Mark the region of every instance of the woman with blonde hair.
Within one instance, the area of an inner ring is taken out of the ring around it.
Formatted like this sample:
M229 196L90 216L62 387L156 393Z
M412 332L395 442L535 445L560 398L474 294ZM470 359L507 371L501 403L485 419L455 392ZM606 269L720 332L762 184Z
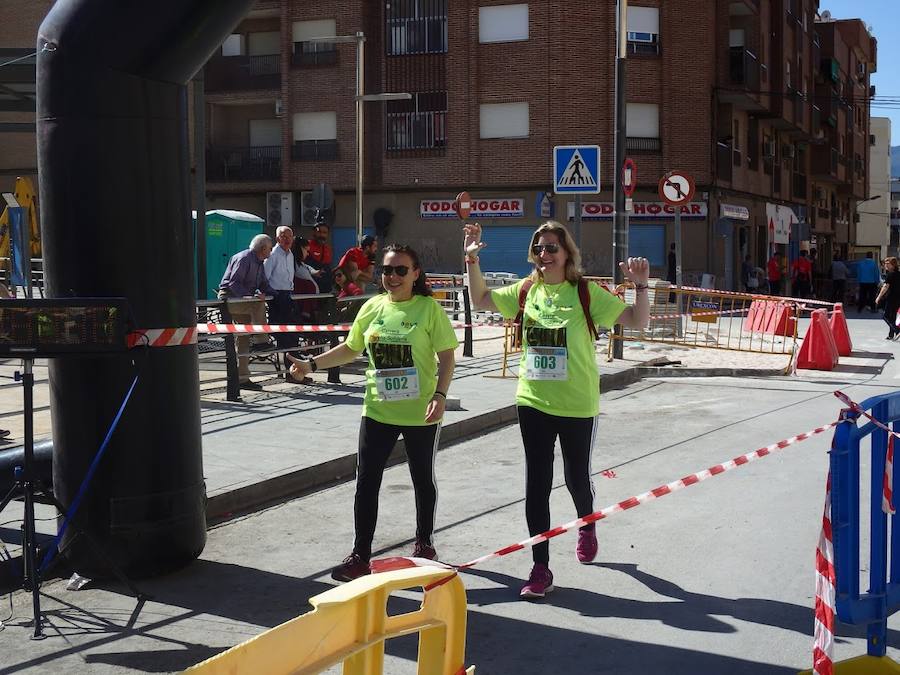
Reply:
M885 339L893 340L900 334L900 330L896 325L897 312L900 307L900 264L896 257L889 257L884 260L885 280L880 289L876 298L876 306L881 307L884 301L884 310L883 317L889 327L889 333Z
M552 486L555 441L559 437L566 484L580 518L594 511L594 491L591 475L591 458L599 405L599 377L594 343L597 325L610 328L618 323L630 328L645 328L649 319L648 287L649 263L645 258L631 258L619 265L625 277L635 284L636 304L629 306L601 287L583 280L580 252L567 229L560 222L547 221L532 234L527 257L534 267L532 274L514 285L488 290L480 270L478 254L482 247L480 224L466 224L464 243L472 301L476 307L502 313L505 318L515 318L522 327L523 347L516 398L520 430L525 453L526 473L526 521L532 536L550 529L549 499ZM549 545L545 541L533 547L534 567L519 595L524 598L540 598L553 589L553 575L549 568ZM576 550L577 561L586 564L594 560L597 553L595 523L580 528Z

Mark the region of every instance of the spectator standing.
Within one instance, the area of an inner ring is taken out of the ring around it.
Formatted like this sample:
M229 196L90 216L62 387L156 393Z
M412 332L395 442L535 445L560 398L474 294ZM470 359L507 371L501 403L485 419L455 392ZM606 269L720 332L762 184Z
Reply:
M321 292L328 293L332 291L332 271L333 253L329 241L330 228L327 223L321 222L315 226L313 239L309 243L308 255L305 261L308 265L317 271L315 276Z
M880 278L878 267L873 257L872 252L867 252L865 258L857 262L857 279L859 288L857 302L857 309L860 313L864 307L869 307L872 312L877 310L875 299L875 290Z
M454 354L458 341L446 313L432 297L415 251L407 246L391 245L384 250L382 283L386 292L369 299L361 308L344 343L308 361L294 360L293 373L298 378L317 370L346 364L367 350L366 390L359 434L357 479L354 506L355 539L351 553L332 572L332 579L348 581L370 573L369 564L377 520L379 491L387 461L398 438L403 435L415 496L416 512L416 535L413 556L432 560L437 556L432 539L437 500L434 461L447 394L455 364Z
M836 253L833 258L830 275L832 283L832 302L844 302L848 272L848 268L843 261L840 253Z
M801 250L799 256L792 264L792 270L793 296L799 298L806 298L810 297L811 291L812 267L807 255L807 251Z
M295 237L293 248L296 264L296 271L293 289L295 294L319 294L319 287L312 274L315 270L309 267L305 261L308 255L309 247L309 241L303 237ZM303 300L297 302L299 318L302 322L310 321L317 305L316 300Z
M767 263L767 277L770 295L779 296L782 294L781 281L782 272L781 271L781 261L779 252L775 251Z
M900 307L900 264L896 257L887 257L884 262L886 275L885 280L880 289L876 299L876 306L880 306L883 301L884 305L883 319L889 325L889 332L886 338L893 341L900 333L896 325L897 312Z
M269 323L277 325L297 323L297 308L291 297L294 290L294 280L297 275L297 265L292 246L295 238L292 229L287 226L279 226L276 231L276 245L264 263L264 267L269 284L272 289L272 299L268 301L269 313ZM297 346L299 337L297 333L275 333L274 338L278 348L282 350ZM286 381L295 383L289 373L290 363L287 357L287 352L283 352L283 358L286 370L285 375Z
M232 256L227 266L219 287L218 296L220 300L226 300L233 322L240 324L266 324L265 307L265 295L274 293L268 282L264 267L264 262L272 252L272 240L268 235L259 234L252 239L249 248ZM262 389L261 385L250 380L249 359L249 352L268 345L270 340L264 335L239 335L236 339L238 353L245 355L238 357L240 388L257 391Z
M373 281L374 277L374 261L377 254L378 245L377 238L371 235L366 235L359 246L348 249L340 259L338 266L343 269L346 276L350 281L361 287Z

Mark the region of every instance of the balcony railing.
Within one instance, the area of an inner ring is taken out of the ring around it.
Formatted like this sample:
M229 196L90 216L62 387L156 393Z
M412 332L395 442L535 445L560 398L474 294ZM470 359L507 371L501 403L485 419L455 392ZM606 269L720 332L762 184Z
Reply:
M261 146L257 147L214 147L207 150L207 176L210 181L276 181L281 179L281 172L282 166L280 146Z
M806 199L807 195L807 188L808 184L806 174L794 173L792 181L792 192L794 198Z
M395 112L386 114L386 151L419 150L441 148L446 147L446 127L447 111L424 111L420 112Z
M281 83L281 57L278 53L273 55L216 57L210 60L207 65L206 76L206 91L258 90L273 89L280 89Z
M721 180L731 182L732 178L732 149L730 145L721 143L717 143L716 154L716 166L718 178Z
M640 152L653 153L661 151L661 139L657 138L633 137L626 137L626 150L636 152Z
M333 161L339 159L339 148L338 141L334 139L321 139L319 140L309 140L295 141L291 149L291 159L294 161Z
M448 34L446 8L445 3L438 2L432 10L435 14L428 16L411 17L401 16L387 16L387 30L386 43L387 54L393 56L401 55L420 54L447 53L448 47ZM398 7L402 8L404 3L397 3Z
M295 66L312 66L333 65L337 63L338 59L338 52L336 43L304 42L294 42L293 46L292 63Z
M731 47L729 51L729 80L732 85L740 85L754 93L759 90L760 78L760 64L756 55L752 52L741 47Z

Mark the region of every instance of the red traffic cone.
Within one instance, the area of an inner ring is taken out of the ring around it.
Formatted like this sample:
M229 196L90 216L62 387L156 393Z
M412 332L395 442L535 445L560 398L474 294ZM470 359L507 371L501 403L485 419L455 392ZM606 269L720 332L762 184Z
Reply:
M813 310L809 327L803 341L798 357L797 369L832 370L837 365L839 357L834 339L826 317L827 310Z
M830 329L840 356L849 356L852 352L852 342L849 333L848 325L843 310L842 303L836 303L830 321Z

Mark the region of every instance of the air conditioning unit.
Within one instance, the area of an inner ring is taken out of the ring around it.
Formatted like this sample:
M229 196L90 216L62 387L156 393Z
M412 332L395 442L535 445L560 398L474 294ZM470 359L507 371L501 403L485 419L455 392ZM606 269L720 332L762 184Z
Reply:
M283 113L283 100L278 97L275 101L275 115L280 117Z
M300 217L301 225L310 227L315 226L318 210L314 198L314 193L311 191L303 191L300 195Z
M768 141L763 143L763 153L765 157L770 158L774 158L776 154L776 141Z
M783 145L783 157L789 159L793 159L795 156L795 146L789 144Z
M280 226L293 226L293 198L294 196L292 192L268 192L266 198L267 207L266 212L266 217L267 225L271 228L276 228Z

